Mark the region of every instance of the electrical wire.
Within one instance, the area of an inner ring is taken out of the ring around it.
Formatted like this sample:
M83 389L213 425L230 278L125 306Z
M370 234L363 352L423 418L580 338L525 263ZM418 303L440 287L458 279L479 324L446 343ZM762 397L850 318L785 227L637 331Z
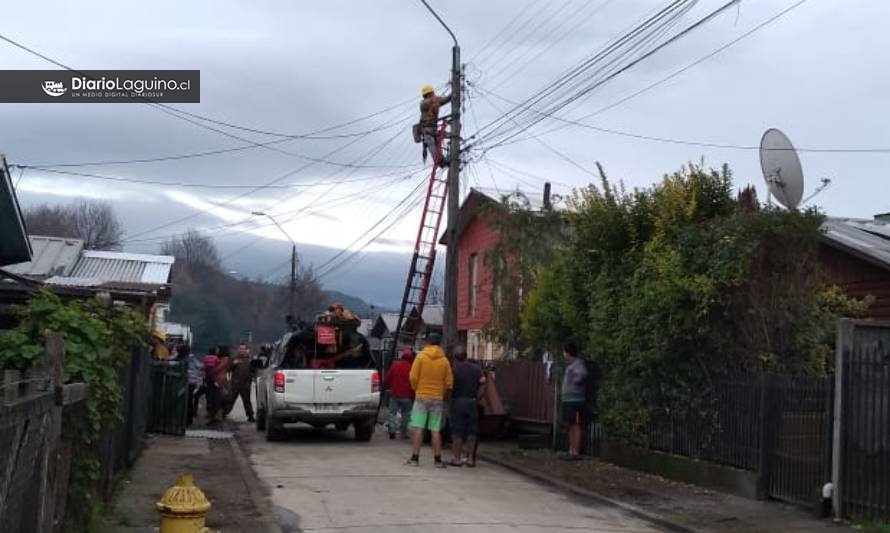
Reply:
M799 1L771 17L758 24L745 32L709 53L636 91L590 113L578 117L575 121L583 121L601 114L625 103L671 80L724 51L753 34L777 21L808 0L799 0ZM546 135L563 129L573 124L561 124L551 129L541 132L539 136ZM512 141L504 144L512 144L517 141Z
M468 138L472 139L481 137L489 130L496 131L499 127L503 127L508 120L508 116L524 111L524 106L536 105L565 87L575 82L577 78L594 67L602 63L604 59L620 51L629 43L634 43L637 38L669 20L685 6L684 0L676 0L646 19L631 30L618 38L593 55L567 71L554 81L545 86L526 99L521 106L516 106L505 115L491 121Z
M386 213L357 238L348 245L339 251L326 261L317 267L320 274L325 269L329 267L338 259L348 252L350 248L362 241L365 237L395 214L399 210L411 202L412 199L417 196L428 180L424 179L419 181L417 185L399 202L389 211Z
M535 4L542 0L531 0L504 26L502 27L500 31L482 46L480 47L475 56L471 59L471 62L483 55L485 51L507 31L511 28L513 24L517 21Z
M270 181L228 199L211 208L203 209L196 212L167 222L140 232L126 236L127 240L144 235L190 220L207 213L219 207L229 205L256 192L263 190L305 170L315 165L317 161L311 161L295 169L289 171L275 178ZM362 139L362 137L358 137L348 142L337 148L326 153L323 157L328 157L345 149Z
M532 41L538 31L545 26L562 12L571 6L571 1L565 1L561 6L557 4L557 9L545 17L540 18L538 24L533 27L520 41L518 41L516 46L507 49L506 53L501 55L496 61L492 59L495 65L499 65L491 76L496 76L502 72L505 66L512 65L514 61L523 57L522 46L523 42ZM581 3L582 10L585 3ZM545 34L543 39L547 39ZM508 62L507 59L513 57ZM513 55L518 52L518 55Z
M352 261L358 258L361 253L369 246L375 242L394 226L405 218L416 206L409 203L401 212L397 214L389 224L383 228L371 239L358 249L353 252L339 263L331 267L327 270L318 274L317 279L321 279L343 268ZM420 195L414 195L422 197L422 189ZM425 184L422 181L421 186Z
M317 158L281 149L270 143L260 143L219 129L199 121L225 124L229 127L233 126L227 123L178 109L155 101L146 97L136 96L131 98L150 106L164 113L212 132L246 143L255 147L314 162L321 162L336 165L340 163L322 158ZM0 39L33 55L64 69L90 79L93 78L85 73L50 57L12 39L0 33ZM366 134L357 134L356 138L363 138ZM245 127L240 129L251 130ZM272 132L267 133L278 135Z
M545 53L559 44L580 27L609 5L614 0L603 0L599 5L585 0L578 9L556 26L540 40L545 44L525 61L514 68L510 69L521 56L519 56L493 73L491 78L496 78L500 73L509 72L509 76L498 80L497 85L505 85ZM576 22L555 39L551 39L554 33L572 21ZM592 10L581 17L581 12L593 5Z
M654 48L603 79L594 83L548 109L545 113L552 114L564 108L593 90L637 65L706 24L727 10L739 0L730 0L674 35ZM546 118L546 116L540 116L518 131L511 133L501 141L507 141L524 132Z
M102 175L91 173L72 171L58 170L50 168L35 167L28 165L9 165L12 167L19 168L22 172L26 169L34 170L52 174L127 183L173 187L215 189L248 189L257 186L253 184L218 184L196 183L150 180L117 176ZM321 185L330 185L330 180L310 183L296 183L266 186L267 189L292 189L309 188ZM340 180L332 183L354 183L379 179L379 176ZM403 165L392 168L404 169ZM394 173L402 173L401 169Z

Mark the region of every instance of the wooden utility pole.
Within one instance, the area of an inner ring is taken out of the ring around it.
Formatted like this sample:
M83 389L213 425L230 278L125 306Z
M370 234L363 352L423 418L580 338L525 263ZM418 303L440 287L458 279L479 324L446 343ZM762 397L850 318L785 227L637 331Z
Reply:
M444 345L449 352L458 342L457 318L458 314L458 250L457 227L460 199L460 171L461 159L460 154L461 108L461 81L460 48L455 44L452 49L451 106L452 112L449 151L447 214L447 241L445 283Z
M460 199L460 174L461 88L461 76L460 49L455 34L429 4L426 0L420 1L443 27L453 39L452 56L451 103L451 126L449 142L449 161L447 191L447 250L445 280L445 307L443 345L448 352L457 342L457 293L458 271L457 242L457 223Z

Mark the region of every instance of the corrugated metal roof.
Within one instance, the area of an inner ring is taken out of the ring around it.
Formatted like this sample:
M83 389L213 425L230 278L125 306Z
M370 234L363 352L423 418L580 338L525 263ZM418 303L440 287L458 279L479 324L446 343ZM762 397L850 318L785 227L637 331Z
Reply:
M125 253L121 252L85 251L70 273L70 277L96 279L106 282L116 282L162 285L168 283L174 258L170 256Z
M357 329L357 332L365 336L369 336L374 324L374 320L370 319L361 319L360 324Z
M83 248L83 241L77 239L46 236L39 236L31 235L29 238L33 252L32 261L9 266L5 268L13 273L37 279L54 276L67 275L78 259Z
M425 305L422 315L422 319L425 325L430 326L443 326L444 322L444 305Z
M854 221L842 219L828 219L822 224L823 237L828 244L856 255L876 265L886 269L890 269L890 238L882 236L888 230L883 225L875 223L865 224L861 221Z

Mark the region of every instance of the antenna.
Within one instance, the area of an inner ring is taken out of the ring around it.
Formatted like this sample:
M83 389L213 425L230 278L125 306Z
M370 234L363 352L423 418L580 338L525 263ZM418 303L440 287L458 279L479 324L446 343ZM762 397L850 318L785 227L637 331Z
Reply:
M816 196L829 187L832 183L830 178L823 177L820 181L821 182L820 186L816 188L816 190L804 199L803 199L801 203L806 204Z
M778 202L789 210L795 210L800 203L803 195L803 174L801 164L797 154L792 144L786 135L777 129L771 128L764 133L760 145L760 159L762 172L770 194L775 197Z

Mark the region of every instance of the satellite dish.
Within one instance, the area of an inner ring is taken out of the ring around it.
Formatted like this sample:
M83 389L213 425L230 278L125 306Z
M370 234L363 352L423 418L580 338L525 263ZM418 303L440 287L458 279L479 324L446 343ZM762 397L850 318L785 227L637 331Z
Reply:
M800 204L803 194L803 176L801 164L797 154L792 144L786 135L777 129L771 128L764 133L760 145L760 156L761 168L770 193L781 204L788 209L793 210Z

